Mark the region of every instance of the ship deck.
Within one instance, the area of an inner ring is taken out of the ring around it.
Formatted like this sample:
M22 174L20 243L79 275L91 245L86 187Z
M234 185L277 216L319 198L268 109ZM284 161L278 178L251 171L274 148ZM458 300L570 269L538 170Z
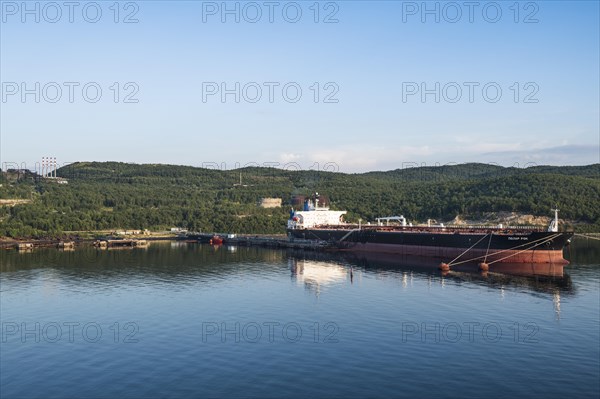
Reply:
M401 226L397 225L391 226L363 225L349 224L343 225L323 225L315 226L308 229L339 231L341 230L346 231L356 230L390 232L432 233L437 234L487 234L492 232L496 235L523 235L535 232L547 232L547 228L532 226L508 226L504 227L492 226L457 226L453 225L447 226Z

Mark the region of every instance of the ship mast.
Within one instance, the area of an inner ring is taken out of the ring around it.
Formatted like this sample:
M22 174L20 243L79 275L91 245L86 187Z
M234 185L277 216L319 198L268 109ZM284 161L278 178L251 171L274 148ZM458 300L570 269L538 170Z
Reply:
M551 209L555 214L554 220L552 220L548 228L548 231L551 232L558 232L558 225L559 221L558 216L559 209Z

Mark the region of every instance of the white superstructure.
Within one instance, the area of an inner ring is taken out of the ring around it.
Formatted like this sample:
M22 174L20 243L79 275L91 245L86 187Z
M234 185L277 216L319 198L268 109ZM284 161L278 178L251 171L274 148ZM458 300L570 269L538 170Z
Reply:
M290 214L290 218L287 225L288 229L302 229L311 228L320 225L340 225L346 223L341 219L348 211L332 211L327 207L318 207L318 196L313 203L310 199L305 203L303 211L292 211Z

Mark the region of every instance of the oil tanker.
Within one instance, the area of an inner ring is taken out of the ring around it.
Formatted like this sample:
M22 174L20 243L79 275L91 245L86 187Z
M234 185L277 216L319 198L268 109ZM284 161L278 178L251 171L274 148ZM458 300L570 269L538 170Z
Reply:
M291 210L287 226L287 233L290 240L316 240L342 251L386 253L402 256L418 256L438 258L450 265L455 265L466 262L476 262L486 266L493 263L548 263L564 265L569 263L563 256L563 248L570 243L573 232L559 231L558 209L554 210L554 218L547 228L528 226L468 226L420 225L411 225L404 216L381 217L373 224L352 224L343 222L343 216L348 212L331 210L326 206L319 206L319 198L317 194L311 199L306 199L302 211Z

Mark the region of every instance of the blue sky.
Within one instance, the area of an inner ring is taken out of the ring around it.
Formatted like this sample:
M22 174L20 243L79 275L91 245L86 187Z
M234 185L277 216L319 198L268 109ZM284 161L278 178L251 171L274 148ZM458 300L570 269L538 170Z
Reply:
M27 2L28 14L20 2L1 2L0 77L2 82L0 165L26 164L30 169L45 156L55 156L59 163L88 160L218 166L229 169L251 163L307 168L328 166L344 172L394 169L412 165L481 162L521 166L537 164L578 165L600 162L599 2L591 1L512 2L476 2L471 10L464 2L338 1L316 2L227 2L228 15L222 2L178 1L120 2L118 16L113 2L76 2L72 11L61 2ZM136 23L123 23L127 16Z

